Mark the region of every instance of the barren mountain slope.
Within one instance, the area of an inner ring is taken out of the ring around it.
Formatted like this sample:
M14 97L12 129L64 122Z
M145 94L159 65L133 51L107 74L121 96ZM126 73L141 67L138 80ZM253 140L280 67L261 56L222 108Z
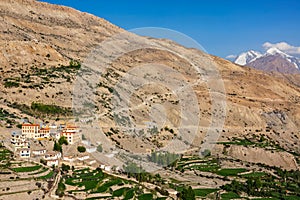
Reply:
M0 26L2 27L0 35L0 83L0 106L11 114L21 117L31 115L41 118L53 118L71 115L73 84L80 66L76 61L69 63L70 60L78 60L83 62L88 53L102 41L110 36L123 30L100 18L68 8L27 0L1 0L0 5ZM264 134L265 139L272 141L289 151L295 151L300 153L299 145L300 109L300 88L294 83L257 70L238 66L230 62L194 49L187 49L181 46L165 40L153 40L152 41L169 48L190 54L212 60L217 67L225 85L227 106L225 122L220 141L230 140L234 137L259 137ZM158 63L169 67L179 72L192 83L197 82L197 76L189 61L169 51L145 48L124 54L112 63L106 70L105 76L99 77L99 86L95 92L97 111L100 116L99 124L104 127L103 132L122 147L131 147L132 138L121 131L116 135L110 135L110 128L115 128L114 119L111 112L112 106L111 100L113 95L111 90L126 73L142 63ZM144 106L132 111L132 115L136 124L143 124L146 118L144 114L148 112L151 106L157 102L165 105L170 117L168 126L177 132L180 115L179 109L176 103L176 96L166 95L169 91L165 88L160 86L155 87L145 86L136 92L132 102ZM197 148L200 144L208 129L213 113L218 111L211 110L211 102L209 90L205 82L191 86L197 95L201 115L200 122L201 128L193 144ZM140 146L133 147L135 151L142 151L145 147L152 148L165 145L162 141L171 139L175 135L168 131L160 130L158 135L139 141ZM36 102L49 105L54 104L59 106L57 114L48 114L37 112L32 104ZM211 70L204 64L199 66L204 74ZM5 126L7 122L3 122L1 126ZM220 149L217 153L222 153Z

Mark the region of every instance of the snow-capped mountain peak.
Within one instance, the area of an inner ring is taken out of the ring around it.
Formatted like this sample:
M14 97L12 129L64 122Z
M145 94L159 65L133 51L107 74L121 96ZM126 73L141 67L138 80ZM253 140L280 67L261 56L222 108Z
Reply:
M245 65L253 61L262 56L263 55L259 52L253 50L249 50L251 51L244 52L239 55L235 60L234 62L237 64L241 65Z
M265 69L268 71L276 71L284 73L300 73L300 59L296 57L289 55L286 53L278 49L278 48L273 47L268 49L267 50L263 55L259 52L252 50L245 52L241 53L235 60L234 62L237 64L242 65L246 65L254 67L258 69Z
M274 55L278 54L285 57L293 57L285 53L274 47L271 48L269 48L264 55Z

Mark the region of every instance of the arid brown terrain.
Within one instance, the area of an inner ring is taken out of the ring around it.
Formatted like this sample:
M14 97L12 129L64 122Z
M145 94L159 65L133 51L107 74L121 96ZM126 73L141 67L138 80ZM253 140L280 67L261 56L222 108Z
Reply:
M31 0L1 0L0 5L0 77L0 107L9 113L6 118L1 118L1 129L2 135L8 136L11 130L10 125L14 127L18 124L17 118L28 117L42 120L59 118L72 117L72 99L73 87L80 63L84 63L90 52L102 42L115 34L127 32L103 19L65 7L47 4ZM167 47L211 60L216 66L222 78L225 88L226 106L225 123L218 141L223 142L232 141L236 138L253 140L253 144L267 140L271 144L267 148L258 146L252 147L241 147L233 144L229 147L222 144L217 144L211 153L221 156L231 156L248 162L261 163L278 166L288 169L298 169L297 160L300 153L299 143L300 131L300 97L299 76L271 74L246 67L242 67L218 57L206 54L196 49L188 49L167 40L147 39ZM109 90L131 69L142 63L159 63L179 71L188 80L192 83L198 80L189 62L168 51L153 49L141 49L124 54L112 63L107 70L107 76L98 77L101 84L96 93L99 123L103 128L104 133L121 147L130 150L139 151L165 145L163 141L172 138L175 134L165 129L159 130L157 136L142 140L136 139L139 146L131 146L133 138L124 133L115 126L111 110L111 100L113 93ZM213 112L218 112L211 109L211 97L205 83L192 86L197 96L201 115L199 132L192 145L193 149L199 147L208 129ZM136 105L144 103L150 95L153 101L162 103L162 95L170 92L161 86L153 88L146 86L136 93L132 100ZM177 121L179 116L177 106L169 103L176 101L176 97L171 95L164 100L167 110L174 109L170 114L170 126L176 134L178 126ZM36 111L32 108L32 104L37 102L47 105L58 105L58 114L47 114ZM136 123L142 123L144 119L143 112L148 113L151 103L131 112ZM210 70L205 65L199 66L204 74ZM107 134L114 127L118 134ZM276 151L275 147L279 147L286 152ZM267 159L260 159L262 154Z

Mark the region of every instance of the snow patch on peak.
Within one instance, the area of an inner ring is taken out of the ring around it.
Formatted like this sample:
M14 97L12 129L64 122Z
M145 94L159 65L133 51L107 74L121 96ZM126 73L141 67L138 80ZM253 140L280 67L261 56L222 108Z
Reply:
M241 65L245 65L253 61L262 56L263 55L259 52L253 50L249 50L251 51L244 52L239 55L234 62L237 64Z
M274 47L270 48L267 50L265 55L274 55L278 54L283 56L286 57L291 57L291 56L285 53Z
M267 51L263 54L257 51L251 50L242 53L238 56L237 56L234 62L235 63L243 66L251 63L252 62L256 61L257 59L262 60L268 61L269 61L269 57L280 57L286 60L286 62L293 64L293 68L294 67L299 70L300 70L300 58L293 56L289 55L283 51L282 51L275 47L271 47L267 49ZM266 64L262 61L261 61L262 63L259 62L255 64L258 65L264 65Z

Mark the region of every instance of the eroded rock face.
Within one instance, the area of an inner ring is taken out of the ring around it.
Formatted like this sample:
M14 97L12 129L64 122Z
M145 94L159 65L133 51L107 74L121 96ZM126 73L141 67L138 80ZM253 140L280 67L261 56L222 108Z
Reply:
M228 154L234 158L253 163L260 163L265 164L271 166L275 166L288 170L294 170L298 169L298 166L294 158L294 156L286 152L282 152L274 150L267 150L262 148L248 147L233 145L228 150Z

